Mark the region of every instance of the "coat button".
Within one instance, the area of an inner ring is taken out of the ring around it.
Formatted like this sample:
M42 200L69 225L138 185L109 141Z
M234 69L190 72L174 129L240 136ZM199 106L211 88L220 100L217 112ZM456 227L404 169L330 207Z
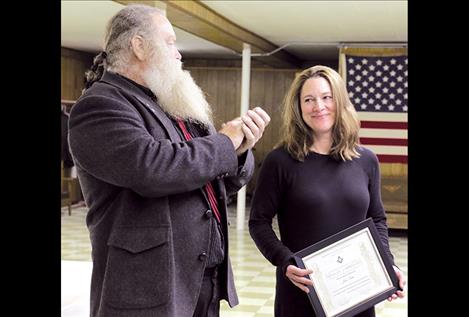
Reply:
M206 259L207 255L207 254L206 252L202 252L199 256L199 259L200 261L204 261Z
M205 214L206 218L211 218L212 216L212 212L209 208L206 212L205 210Z

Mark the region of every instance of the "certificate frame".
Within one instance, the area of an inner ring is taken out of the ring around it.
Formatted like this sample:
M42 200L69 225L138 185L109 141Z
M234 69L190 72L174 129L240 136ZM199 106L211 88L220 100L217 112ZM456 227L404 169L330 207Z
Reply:
M306 276L313 281L313 286L308 286L309 290L308 297L312 305L317 317L351 317L369 308L386 299L400 289L398 279L391 262L384 249L375 226L371 217L295 253L294 259L298 267L304 269L313 269L313 273Z

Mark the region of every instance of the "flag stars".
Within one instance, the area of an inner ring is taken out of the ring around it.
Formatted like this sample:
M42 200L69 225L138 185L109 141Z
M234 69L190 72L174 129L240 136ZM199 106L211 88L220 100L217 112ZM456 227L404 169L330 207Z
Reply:
M401 112L406 112L408 99L407 94L407 89L408 85L407 80L407 60L405 56L383 57L366 57L346 56L348 68L346 73L349 77L346 84L349 88L348 97L358 111Z

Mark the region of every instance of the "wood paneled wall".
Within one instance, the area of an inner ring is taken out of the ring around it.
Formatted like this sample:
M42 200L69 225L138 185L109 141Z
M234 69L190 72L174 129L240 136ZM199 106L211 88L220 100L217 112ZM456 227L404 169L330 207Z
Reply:
M408 166L407 164L399 163L381 163L380 166L380 172L382 176L393 176L391 177L398 176L407 177L408 173Z
M81 94L82 90L84 87L84 77L85 71L91 67L94 58L94 54L83 52L62 47L61 50L61 100L76 100Z
M272 120L266 129L262 138L255 146L253 150L256 161L256 170L253 178L247 187L247 194L252 194L260 167L265 157L274 147L280 141L281 112L283 99L291 84L294 78L295 74L298 70L292 69L283 70L279 69L257 69L253 68L251 72L249 108L260 106L269 114ZM190 71L194 79L206 94L208 102L212 105L214 115L215 127L219 129L222 123L230 120L240 115L241 79L241 68L202 67L184 67Z
M260 167L265 157L280 140L281 115L283 99L299 69L274 69L262 67L253 61L251 71L249 107L261 106L270 115L272 120L261 139L253 149L256 161L256 166L254 176L247 186L247 193L249 197L253 193ZM222 123L239 116L240 112L241 84L241 70L239 61L218 60L214 61L200 60L186 60L183 67L190 71L194 79L206 94L208 102L212 105L213 110L215 127L219 129ZM61 64L61 75L62 99L75 100L79 97L84 86L83 80L85 71L92 65L94 54L62 48ZM399 164L381 164L381 172L383 177L407 176L407 165ZM336 66L330 62L330 67Z

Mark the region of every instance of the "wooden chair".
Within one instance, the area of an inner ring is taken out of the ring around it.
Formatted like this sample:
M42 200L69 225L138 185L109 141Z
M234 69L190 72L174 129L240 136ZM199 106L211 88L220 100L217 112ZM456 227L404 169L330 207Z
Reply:
M67 206L68 208L68 214L71 215L72 203L72 194L73 188L72 184L73 182L73 178L64 176L64 172L63 161L61 163L61 206Z

